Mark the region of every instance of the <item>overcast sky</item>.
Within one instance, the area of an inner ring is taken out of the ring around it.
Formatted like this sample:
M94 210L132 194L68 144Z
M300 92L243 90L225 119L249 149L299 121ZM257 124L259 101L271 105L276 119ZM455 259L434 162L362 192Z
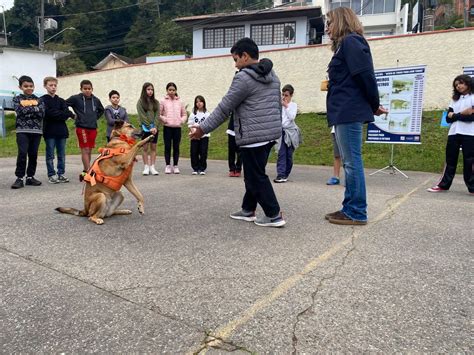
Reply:
M0 0L0 5L2 5L6 8L4 9L7 10L11 8L12 7L13 7L14 0Z

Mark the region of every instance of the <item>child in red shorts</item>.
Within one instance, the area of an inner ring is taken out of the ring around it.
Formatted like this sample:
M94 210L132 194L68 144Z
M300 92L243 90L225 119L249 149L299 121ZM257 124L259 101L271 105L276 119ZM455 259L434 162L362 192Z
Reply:
M91 159L91 152L94 147L97 134L97 120L104 114L104 109L100 100L92 94L93 88L92 83L88 80L82 80L80 84L81 93L70 97L66 101L67 105L73 109L76 115L75 121L76 133L81 151L81 155L83 166L83 171L80 177L80 181L82 181L83 177L89 168Z

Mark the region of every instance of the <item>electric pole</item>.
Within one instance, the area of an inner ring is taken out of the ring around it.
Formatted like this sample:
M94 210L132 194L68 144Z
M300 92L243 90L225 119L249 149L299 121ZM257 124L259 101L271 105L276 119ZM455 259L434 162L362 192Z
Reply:
M469 0L465 0L464 3L464 9L463 13L464 17L464 26L465 28L469 26L469 17L468 13L469 5Z
M40 8L39 27L39 47L40 51L43 51L44 49L44 0L40 0Z

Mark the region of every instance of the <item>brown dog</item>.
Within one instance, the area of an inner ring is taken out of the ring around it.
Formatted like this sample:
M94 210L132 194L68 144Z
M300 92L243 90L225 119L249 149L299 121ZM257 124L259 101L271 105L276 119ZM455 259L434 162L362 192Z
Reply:
M127 215L133 212L130 210L119 210L117 209L123 201L124 197L120 190L122 184L135 197L138 202L138 210L140 214L144 214L144 199L142 195L135 185L132 179L132 172L135 159L139 149L150 140L154 137L150 136L145 139L135 143L134 137L139 135L140 131L136 130L131 124L121 121L117 121L111 134L111 139L105 148L100 148L101 156L97 158L84 179L86 184L84 194L84 209L80 211L78 209L59 207L55 209L60 212L71 214L78 216L89 217L89 220L97 224L104 224L103 218L115 215Z

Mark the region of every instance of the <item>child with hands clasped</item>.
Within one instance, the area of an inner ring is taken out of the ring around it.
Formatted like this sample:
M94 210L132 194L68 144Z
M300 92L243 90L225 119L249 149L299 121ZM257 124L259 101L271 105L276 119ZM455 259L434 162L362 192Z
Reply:
M36 171L38 150L43 132L44 105L41 99L34 95L34 84L32 78L28 76L21 76L19 79L19 87L23 93L13 98L13 104L16 114L16 139L18 151L15 174L17 178L10 188L17 189L24 187L23 179L26 171L26 185L37 186L41 185L41 182L35 179L34 176Z
M151 135L155 136L150 141L143 146L143 158L144 166L143 175L159 175L158 171L155 169L156 157L156 147L158 138L159 110L159 102L155 99L154 92L154 88L153 84L147 82L143 84L140 98L137 104L138 119L142 129L142 139L144 139Z
M446 148L446 161L443 174L438 184L428 189L429 192L443 192L449 190L455 175L460 149L462 146L463 162L463 170L464 180L470 194L474 196L474 109L473 80L469 75L458 75L453 82L453 94L446 121L450 124Z
M170 174L172 173L177 174L181 173L178 167L179 155L179 150L181 138L181 127L183 123L187 121L187 114L183 104L178 96L176 84L171 82L166 85L167 94L160 102L160 119L164 125L163 130L163 136L165 149L164 150L165 159L166 163L165 174ZM173 168L171 165L171 151L173 148Z
M193 170L192 175L206 175L207 163L208 148L210 133L207 133L202 138L195 140L191 140L190 145L190 149L191 165ZM188 119L188 126L191 127L195 124L201 124L210 114L206 108L206 103L204 97L200 95L197 95L194 101L194 106L193 110Z
M292 99L294 92L293 86L288 84L283 87L282 92L282 135L277 144L278 157L277 162L277 176L274 182L279 183L287 182L293 166L293 155L294 151L299 145L301 141L301 136L300 131L295 122L295 120L297 113L297 107L296 103L292 102Z

